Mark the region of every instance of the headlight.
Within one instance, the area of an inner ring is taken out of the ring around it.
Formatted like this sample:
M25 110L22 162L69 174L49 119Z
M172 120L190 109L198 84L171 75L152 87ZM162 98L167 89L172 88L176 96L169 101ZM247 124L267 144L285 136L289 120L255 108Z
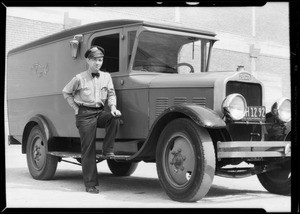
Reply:
M236 120L240 120L245 116L247 104L245 99L242 95L235 93L236 94L231 94L224 99L222 106L223 114L230 116L231 119Z
M278 100L272 105L271 110L273 114L276 118L282 122L289 122L291 119L291 103L290 99L283 97Z

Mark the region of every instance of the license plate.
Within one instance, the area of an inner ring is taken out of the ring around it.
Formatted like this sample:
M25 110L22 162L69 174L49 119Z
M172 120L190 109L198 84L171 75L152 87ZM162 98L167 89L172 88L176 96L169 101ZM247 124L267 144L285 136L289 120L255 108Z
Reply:
M246 116L245 114L244 120L252 121L255 120L264 120L266 116L266 111L265 106L248 106L247 109Z

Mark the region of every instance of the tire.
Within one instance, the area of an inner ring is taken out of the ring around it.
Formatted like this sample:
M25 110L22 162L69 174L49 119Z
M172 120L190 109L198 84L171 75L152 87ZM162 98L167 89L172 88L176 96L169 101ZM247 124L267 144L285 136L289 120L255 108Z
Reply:
M215 153L212 141L206 129L195 124L191 119L179 118L169 123L163 131L159 139L156 151L156 166L158 175L161 185L169 197L175 201L188 202L193 202L202 199L207 193L211 187L215 172Z
M27 162L28 168L31 175L34 179L41 180L47 180L52 179L55 173L57 167L58 159L57 157L47 154L48 151L47 146L47 140L40 127L39 126L35 126L31 129L27 142L26 150Z
M291 195L291 162L289 159L285 164L281 164L281 168L271 171L259 174L257 176L260 182L265 189L271 193L273 193L283 195ZM290 140L290 135L288 135L288 137L284 140Z
M291 193L291 174L290 161L284 165L282 165L282 168L267 172L259 174L257 176L260 182L265 189L271 193L273 193L283 195L290 195Z
M108 166L110 170L114 175L121 176L130 176L136 169L138 165L138 162L118 162L114 160L108 159L107 162Z

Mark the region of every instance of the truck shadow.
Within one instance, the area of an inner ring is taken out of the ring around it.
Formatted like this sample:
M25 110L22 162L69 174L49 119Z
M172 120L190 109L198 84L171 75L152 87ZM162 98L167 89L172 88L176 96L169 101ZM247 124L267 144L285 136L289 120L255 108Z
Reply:
M110 173L104 172L98 172L99 188L102 194L105 198L118 201L118 200L132 202L139 201L149 204L158 202L169 201L171 200L164 191L161 186L158 178L154 177L149 178L145 177L136 176L118 177ZM58 170L52 180L48 180L42 181L33 179L26 168L13 168L7 169L6 177L7 191L13 191L15 187L23 191L28 191L29 195L31 190L53 191L53 190L61 192L65 194L72 193L85 193L82 177L81 167L65 170ZM213 203L216 199L228 196L259 195L267 192L261 191L257 191L245 189L231 189L225 186L213 184L208 193L202 200ZM178 201L173 203L179 203Z
M210 189L206 196L207 197L218 197L229 196L236 195L253 194L259 194L268 193L265 191L254 190L244 189L234 189L234 187L230 188L224 186L216 185L213 184Z

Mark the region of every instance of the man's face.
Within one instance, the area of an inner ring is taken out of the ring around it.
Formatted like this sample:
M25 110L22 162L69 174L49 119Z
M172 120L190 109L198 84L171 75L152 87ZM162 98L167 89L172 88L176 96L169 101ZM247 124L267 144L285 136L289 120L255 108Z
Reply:
M93 58L87 59L87 63L88 63L90 69L95 72L100 70L101 66L102 68L103 61L103 57L96 57L98 58Z

